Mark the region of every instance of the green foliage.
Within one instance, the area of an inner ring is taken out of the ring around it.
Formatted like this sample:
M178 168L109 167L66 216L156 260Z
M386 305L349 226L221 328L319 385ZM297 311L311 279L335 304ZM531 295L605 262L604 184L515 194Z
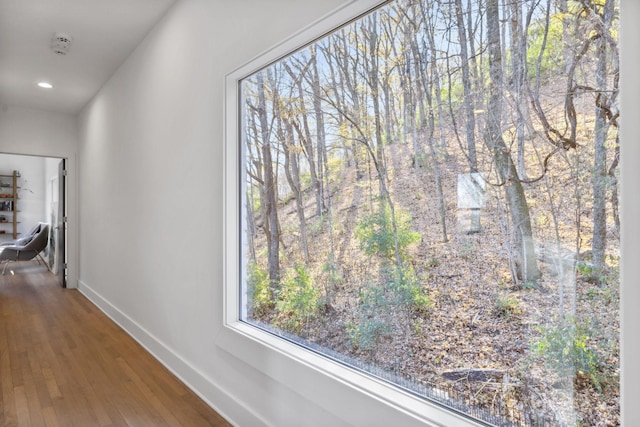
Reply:
M259 317L263 316L274 307L274 302L272 301L269 277L267 270L261 269L257 264L253 263L248 266L248 276L247 280L250 310L252 311L254 316Z
M340 157L330 157L327 161L327 165L329 176L329 181L334 182L338 180L340 172L344 166L344 159Z
M449 85L445 84L441 89L441 99L449 101L448 100L451 96L451 100L454 105L462 103L464 99L464 87L461 81L457 80L453 80L451 83L451 89L449 92ZM435 97L435 92L433 96Z
M438 267L440 264L440 260L434 257L432 257L427 260L427 264L425 265L431 269Z
M527 40L528 44L527 57L528 78L531 79L549 77L563 65L563 48L564 44L562 30L562 20L560 15L556 15L550 20L546 43L540 65L540 76L535 76L539 56L543 45L545 30L545 23L543 19L535 22L530 26Z
M600 293L598 288L594 287L592 287L588 289L586 293L586 298L591 301L596 300Z
M299 177L301 188L302 190L311 186L311 173L309 172L301 172L299 173Z
M296 265L292 271L288 272L281 284L276 305L278 316L276 320L276 324L294 333L299 333L308 322L312 318L316 316L319 310L321 304L320 291L315 287L312 279L307 269L304 265Z
M324 231L328 223L327 219L327 215L319 215L314 218L310 225L308 230L311 237L317 236Z
M385 315L388 311L388 303L385 297L385 290L383 287L370 285L365 287L360 290L360 303L356 315L356 320L347 324L347 331L351 345L359 349L366 350L371 350L375 345L379 337L389 332L390 328Z
M539 289L539 287L536 281L528 280L526 281L524 281L521 286L523 288L521 289L532 290Z
M252 211L256 213L260 211L261 207L261 202L260 198L257 194L259 193L259 191L256 187L254 191L247 191L247 197L248 203L247 201L248 206L252 209Z
M377 341L378 337L383 335L389 331L389 326L382 320L374 318L365 318L357 323L349 323L347 326L347 332L349 336L351 345L356 348L363 350L370 350L374 348Z
M394 259L395 255L394 234L391 210L387 203L382 202L380 210L366 216L357 224L356 235L360 242L361 249L369 256L375 255L388 259ZM406 213L396 208L395 214L397 231L398 249L402 258L404 258L407 246L420 240L421 236L420 234L411 230L411 217Z
M516 316L520 315L522 312L519 300L512 296L505 296L498 294L496 294L494 307L493 312L495 316L509 319Z
M557 372L561 376L570 376L574 379L578 376L587 377L597 389L601 390L600 376L598 372L600 365L595 351L589 346L590 334L587 328L576 323L575 319L569 317L564 324L549 326L545 328L539 328L542 336L532 344L532 351L543 359L546 365Z
M582 299L585 299L593 304L602 305L618 304L619 303L617 294L611 287L607 285L601 286L592 286L586 289L586 291L582 297Z
M468 260L473 258L473 257L476 253L477 249L474 241L469 240L463 243L459 250L460 255L464 260Z
M594 274L595 270L593 266L593 265L590 264L585 262L577 262L576 265L576 269L579 274L585 277L590 277Z
M390 325L389 318L395 315L394 309L407 307L415 313L426 313L434 306L427 291L423 289L415 272L411 267L404 267L400 270L396 266L384 274L390 279L385 285L368 285L359 291L360 303L356 312L356 319L347 325L347 331L349 335L351 345L362 350L372 350L379 338L390 331Z
M251 264L248 268L248 276L247 280L250 309L255 317L264 317L276 310L276 317L272 323L294 333L300 333L309 320L317 315L322 303L320 291L314 286L313 279L304 265L296 265L293 270L289 271L278 285L274 295L273 286L271 286L267 270L261 268L256 264Z
M413 311L426 314L433 305L427 291L422 287L418 278L413 268L405 265L402 269L394 268L393 275L393 281L391 282L392 290L394 291L397 303L410 307Z
M576 263L576 270L579 275L583 277L584 280L590 283L595 284L600 286L606 284L610 279L606 273L607 268L599 269L592 264L585 262L580 261Z
M328 275L328 279L329 283L335 285L343 283L344 279L336 269L334 265L333 269L331 259L327 259L327 260L322 266L322 271Z
M430 171L431 171L430 164L430 155L424 151L420 151L412 156L412 165L417 168L427 169L425 170Z

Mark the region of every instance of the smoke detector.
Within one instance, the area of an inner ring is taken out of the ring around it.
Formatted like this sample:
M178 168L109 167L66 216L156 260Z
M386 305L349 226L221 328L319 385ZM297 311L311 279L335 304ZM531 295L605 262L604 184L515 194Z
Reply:
M51 48L53 52L59 55L65 55L67 54L72 40L71 36L64 33L55 33L52 39L51 44Z

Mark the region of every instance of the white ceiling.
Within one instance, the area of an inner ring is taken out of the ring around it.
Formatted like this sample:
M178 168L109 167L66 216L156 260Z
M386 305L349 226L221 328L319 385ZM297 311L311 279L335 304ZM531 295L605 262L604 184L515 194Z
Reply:
M0 105L12 105L75 114L90 100L176 0L0 0ZM50 47L53 35L60 32L72 37L68 53L64 55L55 54ZM37 87L36 83L42 79L54 84L54 89L46 90Z

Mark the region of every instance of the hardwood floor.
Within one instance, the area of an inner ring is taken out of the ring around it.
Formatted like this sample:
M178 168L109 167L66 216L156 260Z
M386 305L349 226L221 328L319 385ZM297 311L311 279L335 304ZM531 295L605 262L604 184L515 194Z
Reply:
M81 427L102 426L229 426L227 422L193 393L78 291L59 288L45 268L33 263L26 262L12 265L16 274L0 275L0 426L77 426Z

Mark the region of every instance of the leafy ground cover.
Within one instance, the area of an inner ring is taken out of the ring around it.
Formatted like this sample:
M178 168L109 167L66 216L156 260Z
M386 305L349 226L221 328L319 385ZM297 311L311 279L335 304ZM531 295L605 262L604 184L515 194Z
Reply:
M443 175L448 241L443 242L431 161L416 168L408 144L395 143L386 147L392 195L398 212L406 213L400 227L407 227L403 251L403 274L399 275L392 256L384 249L384 238L371 247L371 223L385 223L384 217L376 217L376 179L358 178L353 168L341 167L331 179L332 208L335 214L330 228L327 216L313 218L310 259L305 265L296 244L296 220L293 202L281 210L288 215L281 217L288 272L278 294L270 295L265 274L262 279L262 304L253 311L256 320L272 324L340 354L363 361L438 390L518 424L528 424L532 418L546 419L549 425L583 425L604 426L619 425L619 351L617 239L613 230L609 250L609 269L595 278L589 267L589 252L573 253L571 247L577 236L589 236L588 214L577 224L574 207L569 203L550 205L549 200L572 201L577 188L561 185L557 175L528 188L542 278L535 283L516 286L510 272L501 188L489 184L481 217L481 232L469 234L457 228L456 176L463 171L458 158L447 156ZM331 240L333 239L335 270L329 267ZM257 239L257 252L265 251L264 240ZM312 199L305 201L311 210ZM558 235L562 244L558 252Z

